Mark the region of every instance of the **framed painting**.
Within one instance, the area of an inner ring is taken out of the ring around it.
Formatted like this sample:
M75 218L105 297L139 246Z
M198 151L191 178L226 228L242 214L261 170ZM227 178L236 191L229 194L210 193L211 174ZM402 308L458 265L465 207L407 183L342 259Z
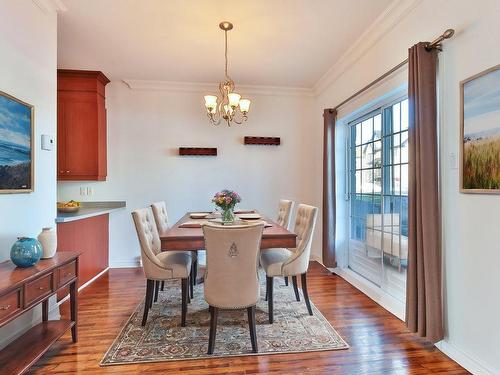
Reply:
M34 110L33 106L0 91L0 193L28 193L33 191L34 177L34 164L33 139L34 131L33 114Z
M460 82L461 100L461 120L460 191L464 193L483 193L500 194L500 64Z

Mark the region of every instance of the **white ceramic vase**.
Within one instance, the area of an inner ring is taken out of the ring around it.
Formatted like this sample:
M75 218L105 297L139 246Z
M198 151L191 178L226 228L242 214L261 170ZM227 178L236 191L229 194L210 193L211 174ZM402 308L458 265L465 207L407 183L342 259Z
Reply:
M41 244L43 249L43 253L42 258L51 258L55 255L57 248L57 235L55 230L50 227L42 228L42 232L37 236L38 240Z

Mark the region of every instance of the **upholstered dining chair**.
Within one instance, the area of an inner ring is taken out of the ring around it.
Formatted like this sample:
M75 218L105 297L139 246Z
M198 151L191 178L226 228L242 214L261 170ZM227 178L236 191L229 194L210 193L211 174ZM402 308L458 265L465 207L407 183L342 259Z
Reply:
M294 205L294 201L290 200L281 199L279 202L278 212L278 216L276 222L281 226L287 229L289 229L293 209Z
M149 310L152 305L154 288L155 282L165 281L171 279L181 279L182 306L181 309L181 326L186 326L186 321L188 296L188 280L190 276L191 264L192 257L189 254L180 252L176 253L166 252L161 252L161 244L157 228L155 224L151 208L144 208L132 212L132 214L141 248L141 256L143 268L147 281L146 294L146 298L142 322L142 326L146 325Z
M203 225L203 231L205 240L206 258L206 270L204 282L204 289L205 299L209 306L211 316L209 337L208 354L213 354L216 334L218 313L219 309L247 309L249 327L252 349L254 353L258 352L255 319L255 307L260 298L260 290L257 263L263 229L263 223L257 223L250 225L224 226L216 226L212 224Z
M163 201L151 203L151 207L159 234L169 229L169 223L167 210L166 203ZM196 282L198 263L197 251L187 252L189 251L174 251L170 253L185 253L192 256L192 267L190 281L190 297L193 298L194 296L194 286ZM158 297L159 281L155 285L154 302L156 302ZM164 281L161 284L161 290L164 291Z
M313 314L308 295L306 275L308 268L313 234L317 216L318 208L303 204L299 204L297 210L294 231L297 236L297 241L296 248L292 249L277 248L263 251L260 256L260 262L266 273L266 283L269 318L269 323L273 324L273 278L277 276L292 276L293 285L297 301L300 301L297 282L297 275L301 275L301 281L305 302L310 316Z
M289 229L291 220L294 203L294 201L290 200L281 199L279 203L277 221L276 219L277 224L287 229ZM288 286L288 278L289 277L285 276L285 285Z

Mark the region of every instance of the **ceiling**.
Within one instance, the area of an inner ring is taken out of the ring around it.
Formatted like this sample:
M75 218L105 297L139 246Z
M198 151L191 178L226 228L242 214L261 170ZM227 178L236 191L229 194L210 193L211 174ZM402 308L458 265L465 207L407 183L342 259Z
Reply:
M62 0L68 9L59 15L58 32L58 68L101 70L112 80L125 79L186 82L216 82L224 78L224 42L223 33L218 27L219 21L226 20L234 22L234 29L228 33L229 55L229 75L239 84L311 88L390 4L390 0L150 0Z

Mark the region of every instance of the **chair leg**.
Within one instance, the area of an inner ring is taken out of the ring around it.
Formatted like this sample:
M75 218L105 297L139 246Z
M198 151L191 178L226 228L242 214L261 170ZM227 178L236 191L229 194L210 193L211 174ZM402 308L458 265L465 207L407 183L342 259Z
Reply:
M198 266L198 262L197 257L195 261L194 260L193 279L193 285L196 285L197 281L197 274ZM195 251L196 256L198 253L198 251Z
M216 334L217 327L218 309L218 308L211 306L209 306L210 313L211 317L210 322L209 341L208 348L208 354L213 354L214 350Z
M155 281L147 279L146 292L146 297L144 305L144 310L142 322L142 326L145 326L147 319L150 306L150 301L152 300L153 294L154 282Z
M182 297L181 326L184 327L186 326L187 305L188 295L188 278L185 278L181 279L181 289Z
M298 301L300 301L300 296L298 291L298 287L297 276L292 276L292 281L295 294L297 302Z
M312 316L313 314L308 294L306 277L306 273L303 273L301 276L301 283L304 297L305 301L309 314L310 315Z
M193 299L194 297L194 285L195 283L194 274L193 265L189 276L189 285L190 299Z
M151 298L149 300L149 309L151 309L153 304L155 288L155 281L153 280L151 280L152 285L151 290Z
M256 332L255 309L255 305L247 308L248 320L249 324L250 336L251 340L252 350L253 353L257 353L258 351L257 339Z
M284 277L285 281L285 286L289 286L289 283L288 276L286 276Z
M155 281L155 285L154 300L155 304L158 300L158 295L160 287L160 281Z
M273 277L266 277L267 296L268 300L268 305L269 323L272 324L273 322Z
M165 281L162 281L161 284L161 291L164 291Z

